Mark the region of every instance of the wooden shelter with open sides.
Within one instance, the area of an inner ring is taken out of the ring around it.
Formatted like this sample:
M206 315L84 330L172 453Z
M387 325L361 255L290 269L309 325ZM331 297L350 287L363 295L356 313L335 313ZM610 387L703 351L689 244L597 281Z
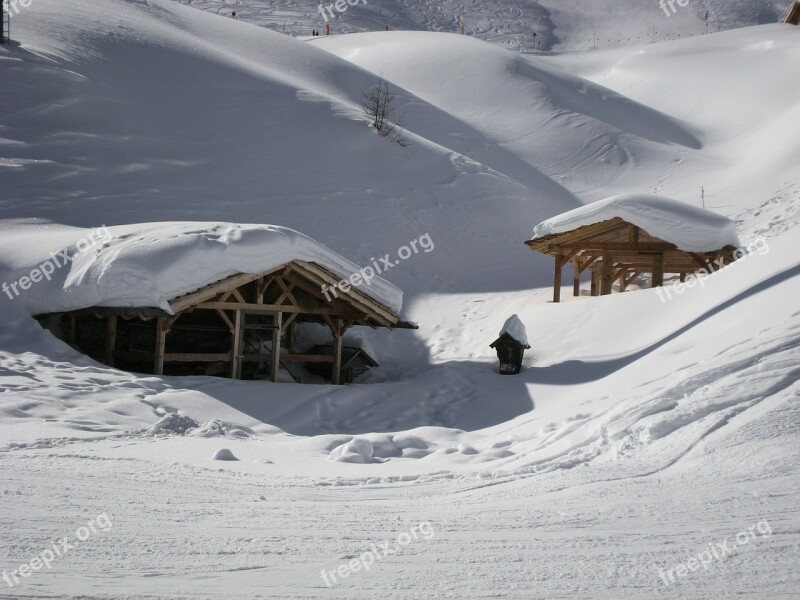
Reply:
M361 365L374 366L363 352L345 348L343 343L345 332L356 326L393 329L402 328L415 329L416 325L403 321L393 310L356 288L340 291L328 301L321 286L335 286L340 278L319 264L295 260L262 272L237 274L168 301L171 311L153 307L130 308L95 307L59 313L39 314L37 318L75 347L105 364L136 372L179 375L222 375L237 379L267 379L273 381L306 381L309 375L339 384L352 379L354 362L348 357L357 356Z
M710 273L735 260L736 244L735 223L703 209L687 207L722 231L722 235L708 236L712 241L705 243L717 247L700 251L681 249L679 239L666 239L668 234L657 237L629 220L620 216L614 216L614 199L606 199L612 201L603 208L604 212L593 222L564 214L564 222L574 222L576 227L563 230L563 225L552 232L546 226L544 235L538 235L525 243L531 250L552 256L554 261L553 302L561 302L562 270L568 265L572 265L574 297L580 295L582 274L588 270L591 274L591 296L610 295L615 288L621 292L642 276L649 278L651 287L663 286L667 275L678 275L683 282L688 275L702 271ZM665 203L664 209L669 210L680 204L675 201L667 201L650 196L643 199L651 213L661 208L653 203ZM680 218L670 214L672 227L680 229ZM576 214L588 213L592 204L572 212ZM627 208L638 199L624 199ZM692 223L686 222L686 228L691 229ZM719 242L730 239L730 243ZM705 223L706 229L713 229Z

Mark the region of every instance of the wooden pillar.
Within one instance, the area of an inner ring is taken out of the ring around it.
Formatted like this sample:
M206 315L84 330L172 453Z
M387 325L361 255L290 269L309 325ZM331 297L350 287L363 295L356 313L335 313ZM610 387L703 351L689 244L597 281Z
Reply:
M67 339L68 343L72 344L76 344L77 334L77 321L76 317L72 312L68 316L68 326Z
M591 270L591 296L598 296L600 288L600 275L599 271L597 267L593 266Z
M289 325L287 329L287 344L288 352L291 354L295 353L296 349L296 340L295 336L296 330L296 324L293 320Z
M156 342L154 366L154 373L157 375L163 375L166 337L168 332L167 319L162 317L157 319L156 334Z
M333 341L334 359L332 370L332 383L335 385L341 385L342 349L343 327L341 318L335 321L335 328Z
M653 261L652 287L658 287L663 286L664 278L664 258L663 254L653 256Z
M620 279L619 277L620 282L619 286L620 292L624 292L626 291L627 283L627 269L623 268L621 270Z
M278 382L279 371L280 367L280 354L281 350L280 343L282 323L282 313L278 312L275 318L276 319L275 324L276 328L273 332L272 347L272 354L271 373L273 382Z
M613 275L614 275L613 268L613 256L607 251L603 253L602 264L602 270L600 282L601 286L600 295L608 295L612 293Z
M241 376L241 342L243 331L243 319L241 309L234 311L234 318L232 332L231 357L231 364L230 377L233 379L239 379Z
M105 351L105 363L110 366L114 367L114 358L117 334L117 325L118 323L116 315L109 315L107 319L106 346Z
M263 283L263 277L258 277L255 283L255 304L263 304L263 293L261 290Z
M556 303L560 302L561 292L562 275L563 259L563 255L559 254L560 255L555 255L554 282L554 289L553 302Z
M580 288L581 266L579 258L572 261L573 273L573 296L578 297L580 294Z

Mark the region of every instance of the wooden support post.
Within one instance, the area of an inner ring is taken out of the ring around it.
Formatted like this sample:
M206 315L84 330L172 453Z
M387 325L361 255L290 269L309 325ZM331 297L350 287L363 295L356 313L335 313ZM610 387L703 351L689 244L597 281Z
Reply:
M166 318L161 317L156 320L156 344L154 362L154 373L157 375L163 375L164 367L164 361L166 338L168 331L168 326Z
M276 328L273 332L272 347L272 354L271 371L272 381L277 383L280 369L280 358L281 348L280 343L282 324L282 313L278 312L275 318L276 319L275 324Z
M231 362L230 375L231 379L239 379L241 376L241 343L243 331L243 319L241 310L235 310L234 314L230 362Z
M664 258L663 254L653 256L653 261L652 287L659 287L663 286L664 278Z
M613 268L613 260L612 255L606 251L603 254L601 280L600 282L601 286L600 295L608 295L612 293L613 275L614 275Z
M624 292L626 291L627 283L627 269L623 268L622 267L619 282L620 280L619 287L620 292Z
M341 385L342 350L343 326L341 318L335 321L335 327L333 343L334 355L334 360L332 368L332 383L335 385Z
M105 363L110 366L114 367L114 356L116 344L117 332L117 315L109 315L107 319L106 346L105 351Z
M68 326L67 341L71 344L75 344L77 339L77 320L75 315L71 313L68 316Z
M296 351L296 323L293 318L287 329L287 346L289 354L294 354Z
M578 297L580 294L580 286L581 268L579 259L575 259L572 261L573 273L573 296Z
M591 272L591 296L598 296L600 289L600 273L597 267L592 267Z
M554 281L554 291L553 302L556 303L560 302L561 292L562 274L563 260L563 256L564 255L560 254L555 256Z

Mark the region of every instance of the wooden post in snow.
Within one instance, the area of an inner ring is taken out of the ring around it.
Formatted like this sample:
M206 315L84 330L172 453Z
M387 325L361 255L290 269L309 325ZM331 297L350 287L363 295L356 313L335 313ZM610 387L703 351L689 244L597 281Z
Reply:
M332 383L335 385L341 385L341 379L342 354L343 346L343 324L341 319L338 319L334 322L335 326L333 342L334 358L332 376Z
M241 376L241 344L243 324L242 310L235 310L232 332L231 357L231 379L239 379Z
M117 334L117 315L111 315L107 317L107 328L105 356L105 363L110 366L114 367L114 358Z
M162 317L157 319L156 336L156 343L154 365L154 373L157 375L163 375L166 337L168 331L166 318Z
M272 381L277 383L279 374L280 364L280 353L281 349L280 344L282 324L282 312L278 312L275 318L275 328L273 332L272 347L272 357L271 369Z
M554 291L553 302L556 303L560 302L561 295L562 273L563 259L563 255L557 254L555 257L554 280Z
M664 280L664 269L665 263L663 254L658 254L653 257L653 266L652 283L652 287L659 287L663 286Z

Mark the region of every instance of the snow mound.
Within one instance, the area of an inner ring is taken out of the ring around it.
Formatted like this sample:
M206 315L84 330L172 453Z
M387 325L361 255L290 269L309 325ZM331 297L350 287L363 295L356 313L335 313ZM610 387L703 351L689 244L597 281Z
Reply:
M297 260L315 263L344 280L359 271L360 267L306 236L289 228L268 225L203 222L162 222L100 228L93 230L24 224L12 225L3 234L28 240L31 251L16 264L12 279L22 277L47 262L57 260L63 267L56 269L50 279L36 283L35 293L23 293L20 297L30 312L37 314L68 311L95 306L120 307L157 307L173 314L168 301L225 278L242 273L257 273ZM376 277L368 285L362 282L358 290L399 314L402 307L402 291L385 280ZM72 241L63 247L65 229L72 234Z
M373 457L374 448L371 442L364 438L353 438L352 440L335 448L330 452L329 459L336 462L362 464L366 464L374 462Z
M175 434L182 435L186 435L189 431L198 427L199 423L190 417L176 413L168 413L162 417L159 421L146 430L146 434L151 436Z
M525 326L520 319L517 314L515 314L508 318L500 332L499 335L507 334L520 343L526 346L529 346L526 329Z
M241 438L247 438L255 434L252 429L243 426L230 423L217 419L213 419L191 431L190 436L208 438L218 437Z
M726 246L739 247L740 243L735 222L716 213L674 200L650 194L622 194L607 198L556 216L537 225L534 230L533 239L570 231L581 227L595 224L618 217L636 225L654 236L676 245L679 249L689 252L701 252L717 250Z
M232 453L232 451L226 448L221 448L216 451L210 460L225 461L236 461L240 460Z

